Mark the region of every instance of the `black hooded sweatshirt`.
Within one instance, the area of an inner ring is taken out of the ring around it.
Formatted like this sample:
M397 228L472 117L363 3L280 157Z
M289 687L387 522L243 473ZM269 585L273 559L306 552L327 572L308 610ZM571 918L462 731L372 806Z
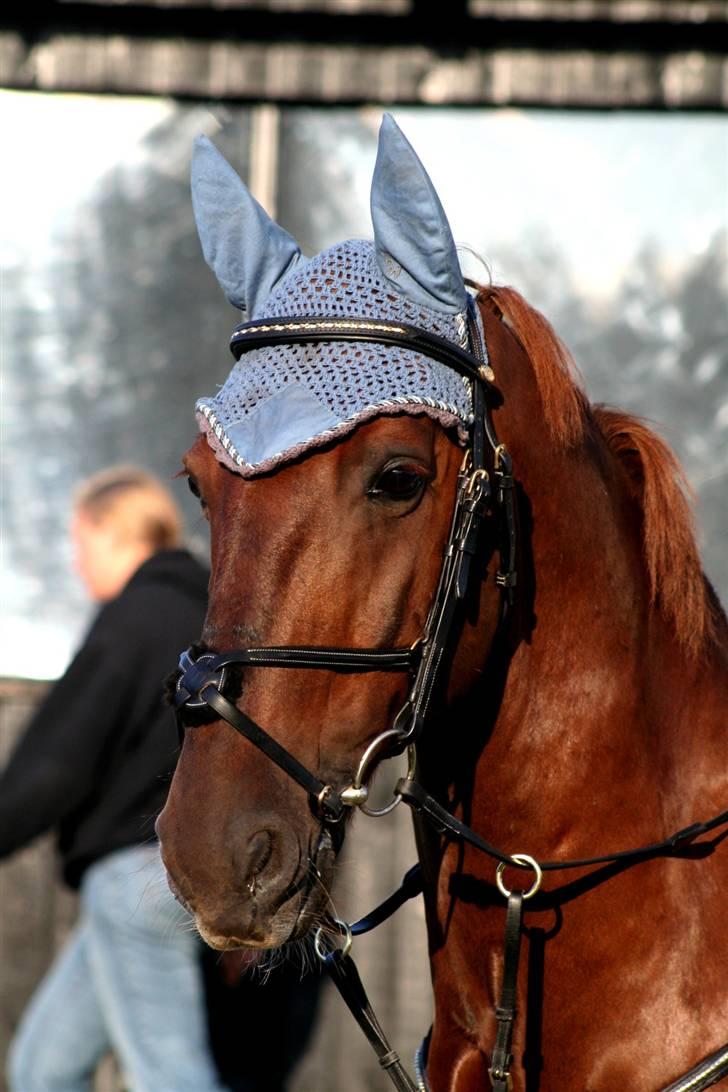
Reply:
M154 822L165 801L178 750L174 714L162 696L164 680L175 667L181 651L199 638L205 616L208 572L184 550L164 550L144 561L117 598L102 606L83 645L62 678L51 689L25 731L0 778L0 857L13 853L44 832L55 828L66 882L77 888L86 867L112 851L154 840Z

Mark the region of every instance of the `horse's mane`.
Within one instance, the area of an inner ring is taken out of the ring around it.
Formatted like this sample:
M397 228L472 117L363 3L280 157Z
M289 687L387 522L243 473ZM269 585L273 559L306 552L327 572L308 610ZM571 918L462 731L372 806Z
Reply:
M544 422L555 442L566 449L585 441L590 430L596 429L613 457L621 464L642 513L643 554L653 601L672 625L677 638L690 656L697 656L715 635L715 619L719 606L702 570L690 502L693 496L680 463L669 447L641 418L601 405L590 405L571 355L546 319L510 287L488 286L481 289L478 299L495 307L528 355L543 403Z

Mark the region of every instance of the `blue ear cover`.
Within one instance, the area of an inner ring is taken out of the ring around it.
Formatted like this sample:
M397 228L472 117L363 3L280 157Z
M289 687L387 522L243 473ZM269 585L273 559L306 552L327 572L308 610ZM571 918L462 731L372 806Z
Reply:
M448 313L462 312L467 306L467 296L451 230L438 196L421 162L392 117L385 113L380 129L378 151L371 188L371 210L377 258L384 276L403 294L419 304Z
M301 259L300 249L293 237L272 220L252 195L234 170L206 136L196 137L193 154L191 182L194 214L205 260L212 269L230 303L254 317L275 286Z

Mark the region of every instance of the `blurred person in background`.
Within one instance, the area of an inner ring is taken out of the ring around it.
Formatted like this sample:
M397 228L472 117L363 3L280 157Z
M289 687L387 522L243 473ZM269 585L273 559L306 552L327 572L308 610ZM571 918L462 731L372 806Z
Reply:
M222 1087L209 1042L200 940L167 887L154 833L154 821L164 802L178 753L172 714L163 701L163 682L182 650L200 635L206 609L208 573L181 545L181 518L171 495L154 477L136 468L114 468L91 477L77 493L72 530L77 569L90 595L101 607L79 652L40 705L0 777L0 858L9 855L51 829L56 833L65 882L81 891L79 921L27 1007L11 1048L8 1069L11 1092L79 1092L90 1089L99 1058L111 1049L116 1055L128 1092L218 1092Z

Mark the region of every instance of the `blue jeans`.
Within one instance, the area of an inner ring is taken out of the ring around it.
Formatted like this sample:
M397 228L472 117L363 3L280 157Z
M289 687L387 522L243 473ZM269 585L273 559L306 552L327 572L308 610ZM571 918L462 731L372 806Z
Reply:
M99 1058L110 1049L116 1054L129 1092L223 1092L208 1045L199 942L188 917L169 892L156 845L119 850L93 865L84 876L81 889L81 910L78 924L34 995L24 1015L10 1051L8 1071L11 1092L88 1092Z

